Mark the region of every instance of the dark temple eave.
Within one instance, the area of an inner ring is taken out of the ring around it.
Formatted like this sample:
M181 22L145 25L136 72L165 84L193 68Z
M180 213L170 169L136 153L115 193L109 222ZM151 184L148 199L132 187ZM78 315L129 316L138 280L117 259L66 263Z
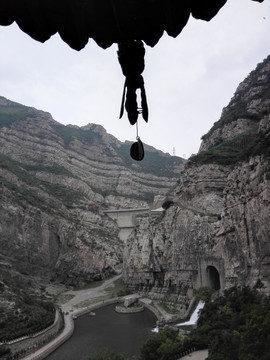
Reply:
M115 43L138 39L143 41L150 46L155 46L165 31L172 37L177 37L189 20L190 15L196 18L208 21L212 19L226 2L226 0L0 0L0 25L8 26L15 21L22 30L36 40L44 43L53 35L58 32L63 40L72 48L78 50L84 48L90 38L94 39L99 46L105 49Z

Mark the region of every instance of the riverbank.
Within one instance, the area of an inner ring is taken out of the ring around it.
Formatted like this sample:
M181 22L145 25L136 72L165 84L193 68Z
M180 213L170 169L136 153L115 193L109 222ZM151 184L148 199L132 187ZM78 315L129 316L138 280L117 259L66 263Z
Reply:
M64 315L64 330L52 341L36 351L36 352L27 356L22 359L24 360L40 360L44 359L70 338L72 336L74 329L74 319L85 314L93 312L98 309L108 305L114 304L119 302L119 298L113 298L115 299L105 300L100 302L94 305L84 308L79 309L69 312Z
M72 336L74 329L74 319L89 312L93 312L98 308L118 302L120 298L116 297L112 298L115 286L113 285L121 278L121 274L114 277L103 282L100 286L81 290L70 290L63 293L61 298L63 302L59 304L60 307L64 316L64 325L63 330L60 334L47 344L36 350L22 359L23 360L40 360L44 359Z
M64 315L64 329L58 336L44 346L37 350L33 353L23 358L23 360L40 360L44 359L72 336L74 329L74 319L80 316L94 311L105 306L123 301L123 298L117 297L112 298L112 296L115 292L115 283L121 278L121 274L103 282L100 286L81 290L69 290L61 294L62 301L59 305ZM172 323L175 319L177 315L167 313L157 302L144 297L139 299L140 304L152 312L157 317L157 324Z
M74 321L75 327L72 337L55 351L46 358L46 360L82 360L96 355L102 353L106 349L113 351L119 354L126 354L127 357L139 356L141 346L147 341L152 334L152 330L155 326L156 322L156 318L153 313L145 309L143 312L130 314L120 314L114 310L117 304L113 304L94 311L96 316L83 315L79 317Z
M62 332L64 325L62 314L56 309L55 315L55 319L53 324L45 329L37 333L10 341L3 344L0 344L5 346L10 349L11 353L8 359L12 357L16 359L18 358L20 359L25 356L48 343L58 335Z

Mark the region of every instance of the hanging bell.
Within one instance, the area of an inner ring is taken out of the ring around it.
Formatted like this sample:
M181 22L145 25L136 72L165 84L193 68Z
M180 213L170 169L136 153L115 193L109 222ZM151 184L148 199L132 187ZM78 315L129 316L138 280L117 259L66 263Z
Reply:
M144 148L143 144L140 139L141 138L137 137L137 142L133 143L130 149L130 154L131 158L137 161L139 161L143 160L144 156Z

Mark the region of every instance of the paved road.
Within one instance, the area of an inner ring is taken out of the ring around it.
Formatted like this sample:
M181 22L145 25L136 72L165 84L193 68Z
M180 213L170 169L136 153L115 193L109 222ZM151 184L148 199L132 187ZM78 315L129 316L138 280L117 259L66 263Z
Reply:
M49 343L45 345L39 349L35 352L23 358L23 360L39 360L44 359L44 357L54 350L59 347L61 343L62 343L66 340L72 335L74 326L71 316L65 316L65 325L64 329L58 337L57 337Z
M97 287L89 289L81 290L76 291L70 290L62 294L65 295L74 295L74 297L67 302L61 306L63 311L68 311L73 307L79 304L84 301L106 295L108 293L104 290L107 288L115 281L121 277L121 275L117 275L117 276L107 280L101 285Z
M201 351L197 351L185 356L180 359L182 360L205 360L208 356L208 350L199 350Z

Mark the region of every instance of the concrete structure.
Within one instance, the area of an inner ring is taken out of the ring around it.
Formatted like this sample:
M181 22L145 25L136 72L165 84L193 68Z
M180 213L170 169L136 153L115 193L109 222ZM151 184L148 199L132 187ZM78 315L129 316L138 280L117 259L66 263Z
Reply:
M124 306L117 306L115 307L115 311L122 314L129 314L138 313L144 311L144 306L138 304L137 306L126 307Z
M131 306L132 305L138 301L138 300L141 296L137 294L131 294L133 295L126 296L123 298L124 302L124 306L127 307Z
M119 232L119 237L122 241L126 242L126 241L131 233L135 225L136 217L138 215L149 214L150 210L149 208L138 208L136 209L129 209L107 210L103 212L106 214L112 219L116 221L120 231Z
M224 272L225 274L224 267L224 263L222 259L212 258L208 258L204 259L199 259L198 267L198 271L197 284L195 284L195 287L198 288L203 286L207 286L217 291L221 291L221 293L224 289Z
M64 319L64 329L60 334L60 335L50 342L43 347L23 358L23 360L40 360L44 359L51 353L55 350L72 336L74 329L74 323L71 315L66 315Z

